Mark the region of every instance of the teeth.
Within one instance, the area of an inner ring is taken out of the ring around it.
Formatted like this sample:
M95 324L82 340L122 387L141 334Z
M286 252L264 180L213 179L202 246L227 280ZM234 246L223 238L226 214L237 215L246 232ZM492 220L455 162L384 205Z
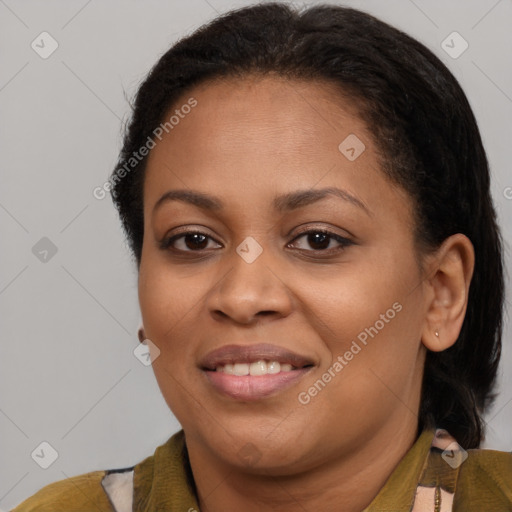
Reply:
M268 363L267 368L267 373L271 374L275 374L280 372L281 370L281 366L279 362L275 361L272 361Z
M285 363L280 363L277 361L268 361L261 360L251 363L240 363L220 365L216 367L216 371L232 375L243 376L251 375L252 376L256 376L270 374L274 374L291 371L295 369L291 364Z
M258 361L250 364L250 375L263 375L267 374L267 365L265 361Z
M244 376L249 375L249 364L247 363L235 363L233 369L233 374L239 376Z

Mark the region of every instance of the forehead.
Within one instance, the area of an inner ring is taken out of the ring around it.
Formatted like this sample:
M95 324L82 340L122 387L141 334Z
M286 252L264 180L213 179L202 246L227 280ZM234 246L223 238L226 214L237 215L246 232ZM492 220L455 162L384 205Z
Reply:
M192 99L198 103L192 110L184 109L177 123L151 151L147 164L144 191L144 209L149 214L162 195L172 189L192 189L226 198L225 203L240 211L272 202L275 197L291 191L334 186L343 188L366 204L370 201L377 207L397 208L397 192L404 197L385 176L380 167L380 159L370 132L362 118L358 115L355 102L334 84L317 81L293 80L271 76L253 76L242 79L230 79L205 83L185 93L173 106L167 115L179 114L180 108Z
M254 136L256 130L265 129L272 133L293 135L279 143L296 141L303 143L305 138L314 136L317 132L322 131L322 137L329 131L333 135L343 132L349 125L354 131L366 132L366 125L359 116L355 101L333 83L319 80L291 79L272 74L270 75L252 75L242 78L226 78L202 84L189 92L199 101L193 113L200 117L202 126L194 126L195 130L205 128L200 133L213 137L221 137L231 126L235 129L245 126L248 135ZM173 109L185 102L188 95L184 95L176 104ZM246 132L237 132L238 137L243 137ZM215 130L213 123L220 129Z
M338 146L350 135L352 141L360 141L357 151L364 147L366 165L376 163L371 161L374 151L366 125L356 112L355 103L332 84L318 81L291 80L276 76L256 76L204 83L185 94L176 102L164 118L170 118L193 98L197 105L192 110L187 108L188 113L173 117L178 123L174 125L150 153L147 166L149 175L154 168L165 166L175 171L186 166L189 170L188 177L193 178L194 169L208 162L209 169L215 167L218 173L232 163L244 168L262 167L272 159L272 168L285 161L289 165L294 165L297 173L316 162L320 165L329 159L333 166L342 156ZM352 167L356 168L359 164L354 161Z

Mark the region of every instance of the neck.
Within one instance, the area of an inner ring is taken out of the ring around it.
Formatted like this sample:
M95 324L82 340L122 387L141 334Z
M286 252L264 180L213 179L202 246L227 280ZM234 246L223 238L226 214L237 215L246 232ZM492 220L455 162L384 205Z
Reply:
M193 442L187 446L201 510L207 512L217 512L229 510L243 510L249 512L256 512L262 510L274 510L280 512L303 510L313 510L317 511L340 510L340 503L344 512L360 512L370 504L376 496L400 461L415 442L418 435L416 417L407 423L402 416L401 422L387 424L361 446L344 456L335 457L324 463L297 474L280 476L264 473L255 474L225 463L210 455L197 444Z

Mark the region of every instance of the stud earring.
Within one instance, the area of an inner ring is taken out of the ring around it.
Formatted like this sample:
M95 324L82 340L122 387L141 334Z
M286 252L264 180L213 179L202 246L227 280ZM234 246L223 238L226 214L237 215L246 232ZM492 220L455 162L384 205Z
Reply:
M439 337L439 333L437 329L435 332L435 336L438 337Z

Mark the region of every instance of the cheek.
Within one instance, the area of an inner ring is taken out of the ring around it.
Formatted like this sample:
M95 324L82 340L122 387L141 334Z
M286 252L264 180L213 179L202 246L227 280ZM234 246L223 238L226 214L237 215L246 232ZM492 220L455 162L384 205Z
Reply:
M185 279L178 277L176 273L148 258L140 266L138 290L140 308L146 335L160 350L158 357L153 362L152 367L158 385L167 404L182 425L186 425L196 408L201 406L197 393L193 393L190 381L191 369L194 365L193 352L194 347L190 340L195 336L193 319L196 307L200 307L201 299L205 291L191 285L192 278ZM185 394L184 389L188 390Z
M374 396L369 387L374 385L381 388L387 384L394 389L413 377L420 343L422 320L422 301L421 288L418 284L419 272L414 260L393 261L388 258L382 266L375 263L366 265L357 271L343 274L343 268L337 278L322 283L310 297L316 297L310 319L331 354L331 360L325 362L324 371L331 367L341 356L344 369L336 372L348 381L339 387L339 393L354 393L358 396ZM378 399L379 391L375 390Z
M421 380L421 369L418 365L418 353L420 346L417 324L417 310L410 299L402 303L392 302L394 294L377 299L374 295L371 311L346 304L346 314L340 314L335 325L329 325L332 331L342 333L340 337L331 336L327 343L331 355L330 360L326 360L320 372L307 382L301 390L300 403L309 402L305 410L311 423L330 424L329 435L338 436L340 428L345 429L348 434L354 428L353 435L362 435L381 425L393 414L416 410L415 393ZM382 307L374 309L373 301L382 303ZM382 313L385 320L380 319Z
M406 282L415 282L413 272L409 277L404 275L407 271L394 273L393 269L376 269L371 263L349 271L342 268L336 274L328 279L320 281L305 277L300 280L305 284L302 291L311 309L310 317L319 333L325 333L325 340L335 341L334 348L340 343L356 337L360 334L363 341L368 329L375 333L375 325L378 332L390 331L391 325L400 323L405 315L400 311L406 302L411 302L410 288Z
M200 306L201 291L196 287L190 285L190 279L185 280L178 277L176 272L148 259L141 264L139 273L138 292L140 308L147 337L156 343L164 345L174 338L177 330L181 328L187 317L193 314L194 308Z

